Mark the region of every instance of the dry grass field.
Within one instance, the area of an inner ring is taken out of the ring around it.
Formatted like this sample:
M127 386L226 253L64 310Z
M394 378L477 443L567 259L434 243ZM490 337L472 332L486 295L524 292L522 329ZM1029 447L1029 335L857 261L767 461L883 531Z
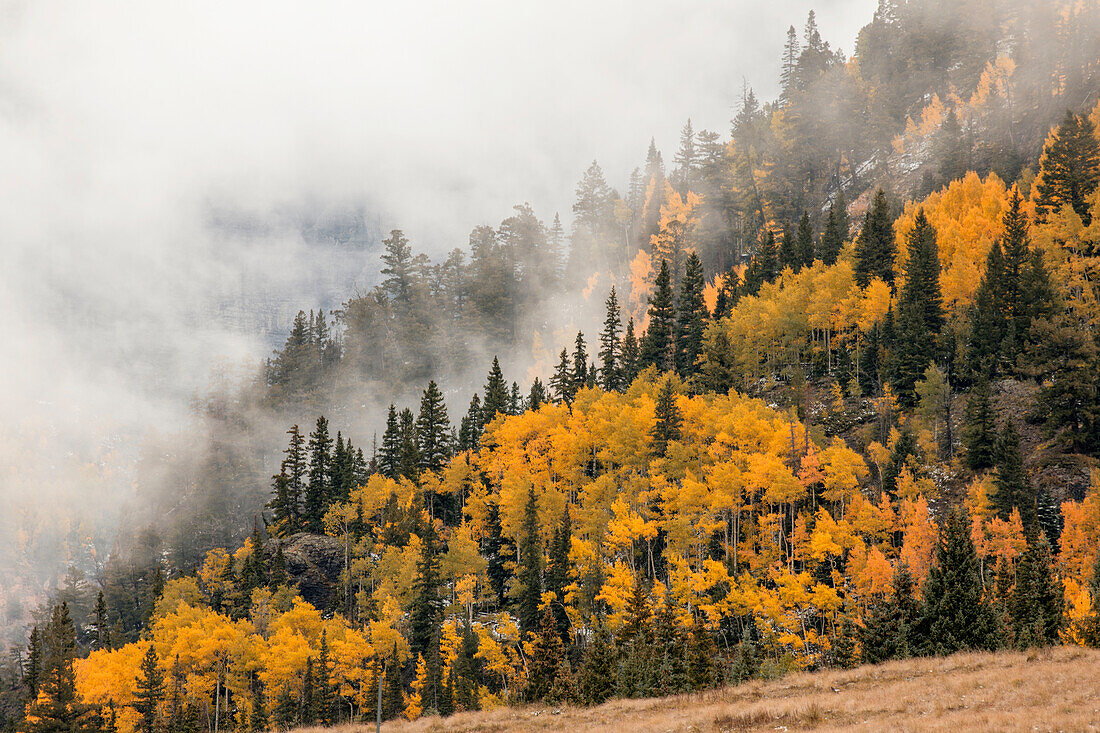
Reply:
M944 658L899 661L849 670L794 674L775 681L749 683L702 693L653 699L613 701L595 708L556 708L537 706L458 714L447 719L427 718L412 722L396 721L382 725L384 731L411 733L525 731L626 731L633 733L676 731L720 732L771 731L1100 731L1100 651L1077 648L1057 648L1029 653L967 653ZM366 733L375 729L373 725L344 726L338 733Z

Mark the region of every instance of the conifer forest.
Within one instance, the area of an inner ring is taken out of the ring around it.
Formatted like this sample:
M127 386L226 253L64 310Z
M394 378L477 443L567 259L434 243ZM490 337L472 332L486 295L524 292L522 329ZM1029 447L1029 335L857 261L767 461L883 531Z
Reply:
M860 7L844 49L826 39L813 10L748 29L695 27L693 32L764 37L775 79L736 81L722 128L695 127L645 132L633 167L579 166L559 212L523 202L473 226L467 237L416 236L420 221L358 215L345 244L320 219L300 225L344 259L307 260L321 249L257 249L273 272L298 271L302 280L261 280L273 305L252 361L220 361L186 398L186 428L162 422L139 439L80 412L74 420L111 435L91 457L74 454L48 424L0 416L0 500L0 729L22 733L268 731L439 716L529 704L582 707L915 657L1059 646L1100 647L1100 3L1096 0L877 0ZM83 312L68 325L126 350L156 337L138 301L115 312ZM228 242L245 230L253 248L275 235L244 215L210 214ZM520 202L549 185L538 170L522 170L507 195ZM158 300L177 298L192 269L172 267L158 275ZM227 244L210 250L222 283L245 283ZM49 478L64 472L87 503L45 499ZM75 164L53 182L64 187L112 171ZM158 395L175 393L183 366L149 375ZM61 232L104 225L92 212L73 212ZM39 250L4 260L15 271L51 257ZM401 175L431 178L432 162ZM417 208L448 206L424 192ZM32 454L48 456L48 469L31 470ZM353 176L398 175L383 166ZM119 189L123 200L156 194Z

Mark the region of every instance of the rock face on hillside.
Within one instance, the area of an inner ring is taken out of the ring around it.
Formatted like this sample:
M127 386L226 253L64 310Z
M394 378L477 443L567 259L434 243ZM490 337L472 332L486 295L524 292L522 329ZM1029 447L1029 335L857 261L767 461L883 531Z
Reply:
M336 594L339 577L344 565L343 549L338 539L323 535L300 533L268 544L268 553L273 556L277 542L282 548L286 561L286 567L292 583L296 584L303 599L318 608L326 609L331 607Z

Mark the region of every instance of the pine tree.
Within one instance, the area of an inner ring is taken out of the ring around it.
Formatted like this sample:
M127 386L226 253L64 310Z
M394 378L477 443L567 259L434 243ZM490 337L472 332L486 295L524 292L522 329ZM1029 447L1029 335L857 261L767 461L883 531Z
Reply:
M779 244L778 255L778 266L779 270L790 267L795 272L801 269L801 259L799 253L794 231L789 222L783 224L783 229Z
M992 650L998 645L998 625L990 607L983 596L978 559L971 540L969 522L963 512L954 510L949 513L941 530L934 561L924 588L922 608L916 630L916 642L921 653L943 655L962 650Z
M774 281L779 271L778 254L774 234L768 230L752 257L747 268L744 281L744 292L748 295L756 295L763 284Z
M674 330L676 321L669 265L666 260L662 260L661 267L655 280L653 293L649 298L649 323L640 344L639 365L642 368L652 365L663 371L671 370L674 365Z
M313 707L312 717L315 721L324 725L330 725L337 722L339 710L337 706L337 693L336 686L332 684L327 636L327 630L322 629L317 661L314 667L314 692L312 697Z
M739 298L739 292L741 283L738 271L731 267L722 278L721 285L718 289L713 317L716 320L727 317L730 315Z
M555 599L551 604L551 609L564 645L569 643L570 620L566 610L566 589L572 582L572 566L569 559L572 534L570 513L568 505L562 515L561 523L555 529L549 549L549 560L546 571L546 591L554 593Z
M268 730L269 722L266 712L262 686L259 681L254 679L251 685L251 694L249 724L249 730L255 733Z
M1087 227L1091 222L1090 207L1092 195L1100 181L1100 144L1091 121L1087 116L1075 114L1068 109L1062 121L1044 147L1039 164L1039 174L1036 184L1036 209L1040 220L1068 205L1079 215Z
M482 409L479 395L475 393L472 397L467 413L461 420L458 435L458 449L463 450L476 450L482 433Z
M846 205L842 190L830 206L825 227L820 240L816 259L821 259L825 265L830 266L835 264L844 242L848 236L848 227Z
M1011 618L1017 648L1058 644L1063 621L1065 595L1061 583L1055 576L1050 547L1043 532L1035 532L1029 539L1028 548L1017 566L1015 587L1012 600Z
M433 379L423 393L416 425L417 429L419 468L423 471L439 472L451 455L450 432L450 422L443 396L436 383Z
M978 381L972 389L967 404L963 434L963 443L966 450L966 464L971 470L980 471L993 468L996 456L997 432L991 398L989 381L983 378Z
M134 707L141 716L140 729L143 733L155 733L158 729L158 708L163 698L164 684L164 677L159 667L159 661L154 648L150 645L144 656L140 670L140 675L136 681L136 687Z
M1025 527L1031 527L1035 517L1035 496L1023 466L1018 435L1011 419L1007 419L1002 429L997 443L995 487L992 502L1001 518L1007 520L1013 509L1018 508Z
M416 271L416 267L409 242L401 230L396 229L391 231L389 238L382 240L385 248L382 259L385 266L380 273L385 276L381 288L389 298L403 304L407 304L411 301Z
M30 699L33 700L37 698L42 677L43 665L43 635L38 626L34 626L30 635L27 648L27 660L24 675L24 683L28 689Z
M509 410L508 414L513 415L522 415L525 409L523 400L518 383L513 381L510 392L509 399Z
M1001 348L1005 333L1005 327L1002 279L1004 271L1004 254L999 240L994 240L986 259L984 272L975 295L975 301L970 313L970 329L967 342L967 366L973 376L992 375L1000 365Z
M539 621L539 608L543 588L542 583L543 555L539 537L537 498L533 488L528 488L528 498L525 506L519 541L519 564L517 570L517 579L520 585L520 593L517 614L521 631L525 634L535 634Z
M653 453L657 456L664 456L669 442L679 440L682 420L682 413L676 400L677 393L671 377L666 377L662 384L656 400L655 409L656 422L651 432L653 443Z
M676 166L675 177L675 184L682 196L689 190L692 190L698 170L699 158L699 151L695 143L695 135L690 117L680 131L680 145L674 160Z
M563 347L560 354L558 366L550 379L550 386L558 401L570 404L575 394L572 367L567 349Z
M906 266L906 281L899 299L898 337L896 342L894 364L894 389L903 405L910 406L915 402L914 387L935 355L937 339L945 319L939 280L940 268L935 230L929 223L922 208L918 211L913 228L907 236L908 260Z
M389 406L386 424L381 445L378 454L378 463L379 471L383 476L395 480L399 478L401 471L401 428L395 406L392 402Z
M382 708L382 720L390 720L396 718L404 710L402 668L398 656L396 642L392 654L385 664L384 680L385 684Z
M486 558L487 568L486 573L488 577L490 586L496 598L497 604L502 608L505 604L505 596L506 586L509 575L505 561L505 546L498 502L491 498L488 505L485 536L483 542L482 555Z
M541 614L538 631L533 640L531 654L528 664L528 681L524 697L529 701L536 701L546 698L565 657L564 648L554 615L549 607Z
M532 411L538 411L543 404L547 402L547 395L545 387L539 378L534 377L527 399L527 408Z
M309 483L305 492L303 520L305 526L310 532L319 533L323 532L323 518L330 487L332 455L332 440L328 431L328 422L323 416L319 416L314 431L310 434L308 446L309 450L309 468L308 473Z
M111 641L110 626L108 616L108 611L103 592L101 589L97 595L94 612L95 616L95 637L93 641L93 648L99 650L106 649L110 649L112 645Z
M582 332L578 331L575 341L574 350L572 358L572 370L571 374L572 390L574 395L582 388L586 387L588 380L588 360L586 344Z
M509 398L508 389L502 374L498 359L495 355L492 366L487 378L482 401L482 426L486 425L499 413L507 414Z
M621 317L615 288L613 285L605 304L606 313L604 321L604 327L600 334L600 348L599 357L601 361L600 376L601 387L606 391L611 392L620 389L622 378L620 334L622 329Z
M913 629L919 610L914 594L913 580L907 565L902 561L895 571L892 583L892 597L888 598L880 596L871 601L865 620L864 629L860 632L861 658L864 663L877 663L891 659L909 657L914 647Z
M25 730L29 733L57 733L73 731L92 733L103 725L94 707L80 702L76 696L74 662L77 650L76 633L67 604L63 602L53 608L49 622L40 634L41 662L34 676L38 694L26 707Z
M269 506L272 510L276 526L281 534L291 534L301 529L301 507L305 491L305 479L307 467L305 456L305 441L299 430L298 426L294 424L287 432L290 438L288 447L284 451L285 456L281 465L280 474L274 478L274 496Z
M793 93L798 63L801 54L801 50L796 31L792 24L788 29L781 62L780 90L780 103L784 105L789 104Z
M413 654L426 654L440 619L442 603L439 593L439 578L440 564L436 535L432 522L427 521L421 540L421 551L417 563L417 577L413 586L413 600L410 608L409 629L409 645Z
M418 446L418 440L415 417L409 408L404 408L399 415L400 433L399 474L413 481L418 478L420 460Z
M696 373L698 360L701 353L706 322L708 316L704 296L705 282L702 262L693 250L688 257L677 303L676 325L677 331L675 342L677 369L681 376L688 378Z
M634 319L630 317L622 339L621 354L621 385L624 390L634 381L640 370L640 346L635 334Z
M870 208L865 217L863 226L856 240L855 252L856 258L855 272L857 283L864 288L872 278L877 277L892 286L894 281L895 233L885 193L881 188L876 193Z
M615 656L610 637L603 619L598 617L592 635L592 641L585 651L578 676L578 693L581 702L590 705L597 705L606 701L612 694L614 687L614 678Z
M798 226L795 250L797 261L800 266L807 267L812 266L814 259L814 235L808 212L804 211L801 218Z

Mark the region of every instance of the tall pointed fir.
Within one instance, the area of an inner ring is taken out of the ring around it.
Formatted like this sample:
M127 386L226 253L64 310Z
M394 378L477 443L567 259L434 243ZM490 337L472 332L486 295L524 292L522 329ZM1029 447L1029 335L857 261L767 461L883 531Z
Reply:
M688 378L696 373L698 360L701 353L706 322L708 315L704 297L705 282L702 262L694 250L688 257L677 303L676 325L677 331L675 342L677 369L681 376Z
M996 456L996 472L992 502L1000 517L1007 520L1014 508L1018 509L1025 528L1031 528L1035 518L1035 495L1024 469L1018 434L1011 419L1006 419L997 443Z
M380 473L386 477L395 480L399 479L401 467L401 428L395 406L392 402L389 406L386 424L378 454L378 468Z
M534 377L527 399L527 409L533 411L538 411L543 404L547 402L548 395L545 387L539 377Z
M413 593L409 621L409 642L412 655L429 654L429 648L441 616L442 603L439 593L439 583L440 561L436 533L430 519L426 524L421 541L421 549L417 564L417 576L413 586Z
M401 435L401 443L399 463L400 467L399 471L400 475L414 481L416 480L419 472L419 455L415 417L410 408L404 408L399 415L399 420Z
M1059 643L1059 633L1063 625L1065 594L1061 583L1055 575L1050 546L1043 532L1033 532L1029 538L1028 547L1018 564L1016 572L1016 583L1012 596L1011 619L1017 648L1053 645Z
M604 390L609 392L619 390L622 379L620 334L622 330L621 316L615 288L613 285L605 303L605 316L603 328L600 334L600 346L599 357L601 362L600 373L600 385Z
M795 243L795 248L798 264L803 267L810 267L813 263L815 254L814 241L814 234L808 212L804 211L799 222Z
M801 263L795 236L794 230L788 221L788 223L784 223L777 256L779 270L790 267L795 272L801 269Z
M628 321L621 343L621 381L623 388L629 386L638 375L640 368L640 345L635 333L634 319L630 317Z
M975 471L987 470L994 466L996 458L997 437L996 420L992 405L990 384L987 379L981 377L971 390L967 403L963 433L963 442L965 449L966 466Z
M482 431L482 410L480 396L475 393L472 397L467 413L461 420L458 435L458 446L460 450L475 450L478 445Z
M572 390L574 395L588 384L588 363L587 346L582 332L578 331L574 344L574 351L572 357Z
M1051 214L1066 206L1070 207L1079 215L1086 226L1091 224L1090 206L1092 195L1100 182L1100 140L1089 117L1067 110L1063 120L1045 144L1039 163L1039 172L1036 183L1036 210L1040 220L1044 220Z
M570 404L575 393L572 367L567 349L563 347L559 356L559 362L549 383L557 401Z
M778 254L774 234L769 230L763 237L750 261L745 274L744 291L746 295L756 295L763 284L774 281L779 271Z
M482 426L486 425L499 413L507 414L509 399L508 388L502 374L498 359L495 355L484 389L484 395L482 401Z
M319 533L323 531L323 519L325 508L330 498L332 453L332 440L328 430L328 420L323 416L319 416L314 430L309 437L308 447L309 455L308 484L305 495L303 518L305 526L312 532Z
M299 430L298 426L294 424L287 432L290 438L288 447L284 451L284 455L279 474L273 478L274 484L274 496L269 506L272 510L275 527L279 533L287 535L301 530L301 512L305 489L305 479L307 468L305 453L305 441Z
M549 549L549 560L546 571L546 590L554 595L554 599L551 603L551 609L560 635L564 644L568 644L570 623L569 617L566 611L566 591L572 580L572 567L569 557L571 545L572 531L569 507L567 506L558 525L555 529Z
M841 190L831 204L827 216L825 228L821 236L816 257L828 266L834 265L836 261L844 242L848 236L848 224L845 199Z
M651 432L653 444L652 450L655 456L664 456L670 441L680 440L683 416L676 399L677 395L672 377L666 377L661 384L655 406L655 413L656 421Z
M134 708L140 714L139 729L142 733L156 733L159 729L158 725L159 717L158 710L164 694L164 676L159 667L159 661L154 647L150 645L143 658L136 684Z
M520 592L517 614L521 631L525 634L533 634L537 632L538 624L538 611L542 596L543 554L539 536L538 513L538 501L533 488L529 488L527 501L525 505L519 541L519 562L517 570L517 579L520 585Z
M895 391L902 403L910 407L915 401L914 386L936 354L938 336L944 322L944 314L940 284L940 269L936 233L921 208L917 214L913 228L907 236L908 259L906 265L906 280L898 303L898 328L893 369Z
M661 267L655 280L653 293L649 296L649 323L641 342L639 362L641 367L655 366L661 371L671 370L675 364L674 343L675 311L671 278L668 262L662 259Z
M856 240L855 250L856 260L855 274L857 283L864 288L872 278L877 277L892 286L894 282L895 232L885 192L880 188L874 196L871 206L865 217L863 226Z
M423 393L416 425L418 444L419 469L439 472L451 455L450 433L450 421L443 396L436 383L432 379Z

